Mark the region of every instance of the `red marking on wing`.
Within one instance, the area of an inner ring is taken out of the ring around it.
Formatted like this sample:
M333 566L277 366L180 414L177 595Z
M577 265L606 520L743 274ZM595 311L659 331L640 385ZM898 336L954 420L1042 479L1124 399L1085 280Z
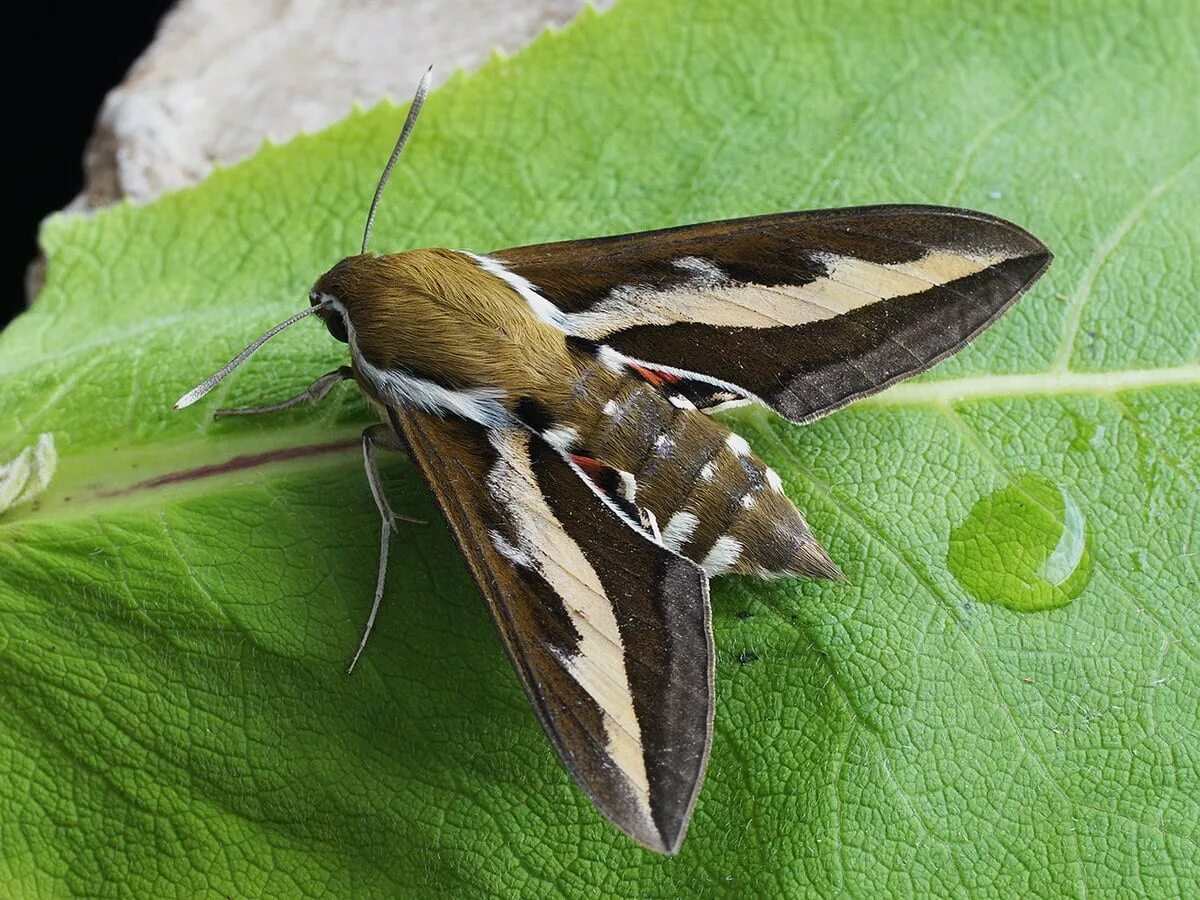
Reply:
M575 463L591 480L598 483L600 476L608 467L594 458L575 454L569 454L571 461Z
M594 458L577 454L570 454L570 459L595 486L602 495L614 500L619 490L618 481L619 477L617 471L612 467Z
M664 384L673 384L681 381L681 376L646 367L633 363L628 363L628 367L653 386L658 387Z

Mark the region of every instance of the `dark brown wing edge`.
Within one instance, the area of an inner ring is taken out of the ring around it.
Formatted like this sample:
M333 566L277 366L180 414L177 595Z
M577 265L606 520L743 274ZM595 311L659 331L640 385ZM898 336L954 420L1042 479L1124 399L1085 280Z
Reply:
M619 520L548 445L534 438L529 451L538 480L563 528L591 560L601 559L609 565L596 567L609 596L614 599L631 690L645 748L644 758L650 787L651 821L647 821L623 776L594 738L601 730L600 708L563 669L563 650L577 637L555 592L534 572L516 566L494 549L488 529L502 527L486 488L488 471L496 456L481 426L412 410L390 410L388 419L435 496L483 596L506 651L554 749L583 792L609 821L636 841L657 852L673 854L679 850L701 786L711 743L714 659L707 580L700 568L648 541Z
M615 331L602 341L631 359L713 385L712 397L732 386L796 422L807 422L923 371L955 353L994 322L1043 274L1053 257L1042 241L1010 222L981 212L936 206L892 205L774 214L608 237L507 249L493 255L565 313L585 312L621 286L660 292L685 286L689 274L672 263L687 256L709 260L736 282L766 286L803 285L825 274L822 253L879 263L909 262L932 250L968 252L1000 251L1008 258L977 273L913 294L866 305L849 313L805 325L766 328L717 326L685 322L636 326ZM683 392L703 408L707 404L702 386L687 384Z

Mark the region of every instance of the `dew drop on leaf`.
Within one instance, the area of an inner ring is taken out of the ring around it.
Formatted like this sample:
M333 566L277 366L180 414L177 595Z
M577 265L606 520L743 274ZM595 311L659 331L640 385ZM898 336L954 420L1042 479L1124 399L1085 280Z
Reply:
M978 500L960 525L952 529L947 556L947 566L966 592L981 602L998 604L1017 611L1036 611L1060 607L1078 597L1090 578L1092 562L1090 539L1084 512L1070 491L1040 476L1028 474Z

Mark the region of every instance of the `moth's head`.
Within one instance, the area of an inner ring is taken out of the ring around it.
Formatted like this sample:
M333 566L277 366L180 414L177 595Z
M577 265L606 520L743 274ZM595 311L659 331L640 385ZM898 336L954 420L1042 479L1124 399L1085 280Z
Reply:
M358 352L368 352L373 345L383 343L425 320L437 317L436 301L437 287L431 280L427 258L431 251L410 251L402 253L379 255L364 253L343 259L318 278L309 294L310 306L334 338L348 344L352 336Z
M345 344L349 341L346 317L350 316L353 324L354 310L358 307L362 289L361 278L370 268L371 257L366 254L348 257L340 261L317 280L309 294L310 305L315 308L315 313L324 323L331 336Z

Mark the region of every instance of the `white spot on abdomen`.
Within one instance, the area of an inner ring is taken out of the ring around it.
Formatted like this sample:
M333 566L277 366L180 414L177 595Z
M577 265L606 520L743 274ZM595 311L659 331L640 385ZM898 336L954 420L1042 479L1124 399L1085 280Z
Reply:
M779 493L784 493L783 484L779 475L771 468L765 469L765 477L768 484L773 490Z
M734 565L741 555L743 547L740 541L729 535L721 535L714 543L700 565L711 578L725 573Z
M751 449L747 441L739 435L731 432L726 439L726 443L728 447L736 456L743 457L751 454Z
M671 517L661 534L663 546L675 552L679 552L682 547L689 539L699 525L699 519L695 514L685 511L680 511Z

